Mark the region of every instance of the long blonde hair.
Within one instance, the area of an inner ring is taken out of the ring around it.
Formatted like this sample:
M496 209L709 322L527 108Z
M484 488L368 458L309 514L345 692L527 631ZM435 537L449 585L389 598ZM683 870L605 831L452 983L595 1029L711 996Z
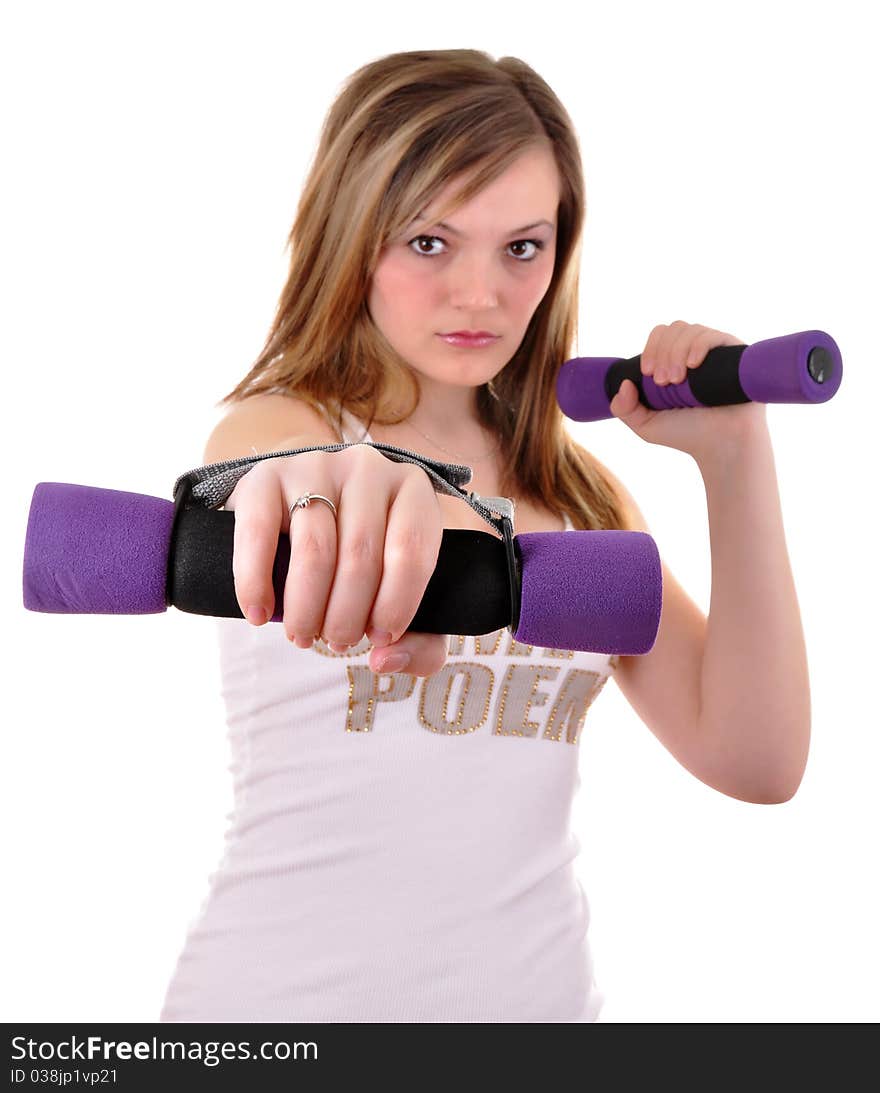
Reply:
M476 389L477 418L501 443L500 495L526 499L572 518L573 527L585 530L629 527L620 497L587 451L568 436L554 390L559 367L576 352L579 265L586 198L579 149L572 121L551 88L529 65L514 56L496 60L478 50L430 50L393 53L360 67L344 83L326 118L289 236L290 268L265 345L247 375L218 405L281 389L335 416L341 434L343 407L368 424L398 424L418 406L418 384L409 366L378 330L367 310L368 285L385 243L403 230L448 182L469 175L453 202L436 214L438 221L504 172L522 153L538 146L552 149L561 182L554 272L549 288L533 315L519 349L492 382L496 398L484 384Z

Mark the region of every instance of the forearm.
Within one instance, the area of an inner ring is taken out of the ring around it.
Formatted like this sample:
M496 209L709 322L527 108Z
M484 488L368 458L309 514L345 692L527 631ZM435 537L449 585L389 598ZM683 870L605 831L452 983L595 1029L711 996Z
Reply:
M810 699L806 649L795 588L786 545L772 446L765 423L736 444L698 461L706 491L710 532L712 574L711 597L701 675L700 729L716 772L718 786L740 799L771 802L788 799L798 787L806 765L810 734Z

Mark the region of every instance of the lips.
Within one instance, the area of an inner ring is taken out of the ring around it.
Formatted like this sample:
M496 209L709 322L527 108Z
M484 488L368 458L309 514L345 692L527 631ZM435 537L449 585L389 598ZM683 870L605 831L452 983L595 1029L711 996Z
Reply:
M448 337L483 338L497 337L500 336L493 333L494 332L480 331L475 332L471 331L455 331L441 334L441 336Z
M486 348L494 345L499 339L500 335L477 335L457 333L439 335L447 345L458 348L466 348L475 350L481 348Z

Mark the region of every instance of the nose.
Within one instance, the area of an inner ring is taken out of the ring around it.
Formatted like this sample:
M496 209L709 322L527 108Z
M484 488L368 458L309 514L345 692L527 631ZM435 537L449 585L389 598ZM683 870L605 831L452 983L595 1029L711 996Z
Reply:
M474 312L498 306L498 295L491 261L473 259L460 262L451 275L451 302L453 306Z

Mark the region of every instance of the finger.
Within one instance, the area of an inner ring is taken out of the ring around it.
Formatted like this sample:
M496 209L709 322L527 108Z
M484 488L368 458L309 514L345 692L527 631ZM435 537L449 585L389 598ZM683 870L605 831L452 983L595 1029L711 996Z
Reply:
M617 394L610 404L612 411L616 416L637 433L641 436L641 431L655 416L656 412L643 405L639 400L636 386L631 380L627 379L622 384Z
M685 332L688 336L678 338L672 350L671 361L666 379L671 383L680 383L685 381L688 370L698 368L705 360L708 353L717 346L736 344L736 340L731 335L695 323Z
M608 405L615 417L621 417L632 411L638 402L638 390L633 380L624 379L617 392Z
M320 634L333 646L355 645L363 638L374 600L381 580L388 508L400 474L398 466L369 446L350 448L347 458L336 466L340 468L341 488L337 526L337 558Z
M296 508L289 517L290 558L283 595L283 626L288 639L301 648L310 648L315 637L321 634L326 605L336 566L338 543L337 518L325 501L311 500L307 507ZM325 472L318 478L315 471L310 471L310 492L324 495L334 502L339 513L341 504L336 495L337 489L331 476ZM291 482L286 488L286 510L306 491L298 491Z
M244 616L255 625L260 625L272 617L275 609L275 595L272 583L272 573L284 511L281 487L277 476L255 466L236 486L234 504L225 506L235 510L232 568L236 598Z
M405 464L396 492L392 497L386 526L381 582L371 609L369 623L370 633L387 633L391 635L388 644L398 641L410 625L418 609L437 564L443 535L442 512L430 479L420 467Z
M441 670L447 661L449 645L449 635L439 635L413 631L406 631L400 641L390 646L375 647L371 652L369 660L370 669L377 673L393 671L424 677L432 676ZM402 652L410 656L410 662L401 668L382 667L381 662L390 655Z
M712 343L713 331L706 327L698 324L685 324L676 334L671 341L665 375L668 383L682 383L687 375L688 360L695 359L702 349L701 360Z
M652 330L640 357L641 374L654 376L658 351L662 343L667 326L661 323Z
M698 367L703 363L708 352L717 347L745 344L734 336L730 334L705 327L703 332L697 337L687 353L686 367L690 369Z
M667 327L661 344L658 348L653 381L659 385L682 381L685 374L684 362L687 350L697 332L705 328L686 323L680 319Z

